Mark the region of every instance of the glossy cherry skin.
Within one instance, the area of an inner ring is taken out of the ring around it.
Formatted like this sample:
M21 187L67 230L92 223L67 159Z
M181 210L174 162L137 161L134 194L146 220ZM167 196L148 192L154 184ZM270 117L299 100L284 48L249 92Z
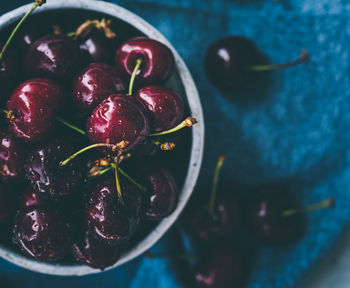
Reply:
M136 95L136 98L147 107L150 112L151 131L155 131L158 132L167 130L174 127L182 121L184 108L183 103L181 96L171 89L164 86L148 86L139 90Z
M114 52L111 45L110 40L100 33L91 33L86 38L79 40L79 46L80 52L84 61L88 63L95 62L102 62L109 63L113 61Z
M134 70L137 59L142 59L142 64L136 77L135 82L138 85L146 85L162 83L166 81L171 75L174 69L174 57L170 49L163 44L155 40L144 37L137 37L128 40L121 45L116 52L115 61L116 66L125 78L129 80Z
M124 151L129 151L144 141L149 134L149 122L147 112L141 103L138 102L134 97L123 94L112 94L98 105L89 117L87 123L87 134L91 143L100 143L117 144L124 140L129 142Z
M241 36L229 36L218 40L211 44L207 50L205 58L205 66L208 77L213 84L222 89L226 89L239 88L245 85L251 74L247 68L254 65L258 64L260 56L259 50L253 41Z
M25 63L25 69L28 75L32 77L46 77L61 80L69 79L71 77L78 67L78 48L76 43L71 38L61 35L47 35L40 38L32 44L26 56Z
M121 181L121 186L123 198L125 206L121 204L117 196L116 185L114 181L106 181L96 186L90 195L87 208L87 223L95 238L106 243L113 244L119 244L124 243L129 240L134 233L141 219L142 214L144 211L144 202L142 194L135 186L130 184L125 181Z
M2 93L2 95L0 101L2 104L6 102L8 98L7 98L16 84L19 72L19 68L18 57L15 51L11 48L12 49L7 49L1 61L0 62L0 85ZM3 48L1 47L0 47L1 50Z
M7 132L3 131L0 134L0 180L4 183L10 183L19 182L23 180L24 176L24 169L25 157L26 153L25 149L22 145L16 138Z
M82 169L78 159L74 159L64 166L59 166L60 162L64 160L76 151L68 144L62 141L54 141L54 142L41 146L31 152L26 162L25 167L26 177L31 183L36 192L44 199L57 200L62 200L78 193L78 190L83 181L83 169Z
M11 218L15 213L15 209L16 209L15 205L15 201L13 191L9 191L9 189L4 185L0 183L0 224L3 224L10 220Z
M27 53L32 44L36 41L42 36L40 32L36 31L35 29L31 29L31 30L21 34L18 38L18 44L21 49L22 53Z
M46 204L46 203L38 194L32 187L28 187L24 192L21 198L20 204L20 208L23 209L27 207L40 206L42 206Z
M28 207L19 211L15 219L13 231L13 242L17 244L25 253L39 261L55 261L64 257L69 250L71 243L71 227L61 214L55 210L47 207L39 206L37 207Z
M74 257L79 263L98 269L102 270L116 263L119 258L121 254L121 248L117 246L102 242L94 238L88 230L84 233L84 238L80 243L73 244L72 249L72 253Z
M121 93L125 91L127 86L125 82L120 78L118 71L115 67L107 64L101 63L91 63L79 73L74 82L72 92L73 100L76 106L82 111L87 112L91 112L101 101L105 99L110 95L116 93Z
M238 230L240 223L240 213L239 204L237 200L234 196L229 195L218 198L215 204L214 209L213 215L209 215L209 208L208 204L202 206L197 209L194 213L189 222L189 229L194 238L202 243L208 245L213 243L218 240L231 235Z
M219 248L219 251L216 251L203 260L198 263L197 264L194 269L194 277L195 287L200 288L226 288L241 287L242 283L244 280L246 272L246 268L243 260L239 253L234 251L229 248Z
M302 234L304 230L304 225L302 216L299 213L291 216L282 216L283 212L287 210L297 208L298 206L295 200L284 191L283 190L271 188L271 190L262 191L262 192L258 194L252 202L249 211L249 217L251 221L251 227L256 237L265 243L270 244L283 244L292 242L298 239Z
M178 195L179 193L177 185L171 173L167 169L163 168L155 168L157 169L152 169L146 174L144 178L148 191L147 196L149 205L145 213L146 219L151 220L160 220L170 215L175 209L178 202Z
M35 78L22 83L14 91L7 103L7 110L12 111L15 119L8 119L9 130L14 136L25 142L35 143L44 140L52 131L57 111L64 102L65 96L60 86L55 82L51 80L42 78Z

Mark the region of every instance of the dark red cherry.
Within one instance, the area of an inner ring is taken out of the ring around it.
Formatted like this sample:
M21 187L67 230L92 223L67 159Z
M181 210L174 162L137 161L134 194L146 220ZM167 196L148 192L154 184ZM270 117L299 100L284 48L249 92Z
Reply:
M26 153L25 149L22 145L16 138L7 132L3 131L4 132L0 132L0 178L2 182L7 183L19 182L23 180L24 176L24 169L25 157Z
M205 58L205 66L208 77L217 87L224 89L230 89L242 86L244 85L251 72L247 68L253 65L257 65L261 56L257 47L253 41L241 36L229 36L218 40L211 44L207 50Z
M62 35L47 35L40 38L32 44L26 56L25 67L26 72L32 77L47 77L59 80L68 79L71 77L78 67L78 47L73 39Z
M228 195L224 195L226 196L219 197L215 203L215 204L212 216L209 212L209 208L208 205L204 205L195 210L189 222L189 229L194 238L204 244L210 244L216 242L216 241L225 237L231 236L234 232L238 230L240 223L240 212L239 205L237 200L234 196Z
M51 80L42 78L35 78L22 83L14 91L7 103L7 110L12 111L13 119L9 118L9 131L15 136L26 142L38 142L46 138L52 130L57 110L64 102L65 97L62 89L57 83Z
M123 94L112 94L98 105L89 117L87 124L87 133L91 143L100 143L117 144L124 140L129 142L124 151L129 151L144 141L149 134L149 124L147 112L143 106L134 97Z
M109 63L113 61L114 51L110 40L106 38L103 34L99 33L90 33L87 37L80 40L79 43L79 48L84 62L90 63L93 62L102 62Z
M142 143L138 144L137 148L134 150L132 154L134 159L138 159L147 157L151 156L155 156L159 150L159 147L152 142L152 139L149 138L146 138ZM155 139L153 139L153 140L157 140ZM154 138L156 137L151 137Z
M26 175L27 179L31 182L32 186L38 194L41 197L45 199L58 200L62 200L79 193L79 188L83 181L83 171L82 166L78 161L78 159L74 159L66 165L61 167L59 164L75 151L70 145L62 141L56 141L39 147L32 151L28 157L25 167Z
M27 207L38 206L40 206L45 205L45 201L41 198L35 190L30 186L24 192L21 198L20 204L20 208L23 209Z
M156 168L148 172L144 178L148 189L147 195L149 204L145 214L147 220L160 220L170 215L175 209L178 202L178 195L179 193L177 185L171 173L167 169L163 168Z
M110 244L120 244L129 240L135 231L137 226L141 220L141 216L144 211L144 201L141 193L134 185L130 184L125 181L121 181L121 186L124 204L121 204L117 194L116 185L114 181L107 181L97 185L90 195L87 208L87 220L88 226L95 236L94 237Z
M22 52L26 54L32 44L39 39L42 35L43 34L34 29L30 29L32 30L22 33L18 38L18 42L17 42Z
M12 49L7 49L1 61L0 62L0 85L2 93L1 97L0 98L0 103L2 104L6 103L7 99L8 99L9 95L16 84L19 75L19 69L18 56L17 56L15 51L11 48ZM2 49L1 46L0 49Z
M15 204L14 191L10 191L10 189L4 185L0 183L0 224L3 224L10 220L13 215L15 214L15 208L16 210Z
M252 202L249 213L250 217L252 230L257 237L263 242L273 244L282 244L292 242L298 239L302 235L304 228L303 218L301 214L296 214L289 216L283 216L283 212L292 209L299 207L294 199L282 189L275 188L268 188L258 194Z
M139 90L136 95L136 98L147 107L150 112L151 130L158 132L167 130L174 127L182 121L184 108L183 103L181 96L171 89L164 86L148 86Z
M174 69L174 57L170 49L163 44L155 40L144 37L138 37L127 40L118 49L115 56L115 64L125 78L126 79L130 79L136 64L137 59L142 59L142 64L135 81L136 85L145 85L161 83L166 81L171 75Z
M101 63L91 63L79 73L74 82L72 92L73 100L75 104L81 111L90 112L103 100L112 94L124 92L126 89L126 85L120 77L117 69L113 66L107 64Z
M54 261L63 258L69 249L71 244L71 229L69 225L61 214L52 208L42 207L28 207L22 210L20 210L15 219L13 233L13 240L25 253L39 261Z
M194 271L194 277L195 287L200 288L227 288L240 287L244 281L246 274L246 266L241 255L237 252L232 249L228 248L222 248L218 247L213 253L202 260L195 266Z
M102 270L116 263L120 256L121 252L121 248L117 246L102 242L94 238L89 231L86 231L83 239L80 243L73 244L72 249L72 253L74 257L79 263L90 266L90 267L100 269Z

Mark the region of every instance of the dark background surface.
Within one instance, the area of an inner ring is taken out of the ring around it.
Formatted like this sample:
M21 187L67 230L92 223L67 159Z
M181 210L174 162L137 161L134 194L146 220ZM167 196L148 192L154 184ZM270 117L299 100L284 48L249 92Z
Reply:
M308 271L332 246L348 225L350 193L349 115L350 107L349 59L350 48L349 44L350 24L349 20L350 4L345 0L297 0L276 2L272 0L175 0L143 0L133 1L121 0L115 2L142 16L161 31L169 39L188 65L198 86L206 118L206 149L203 167L197 193L210 184L217 155L224 152L228 156L222 176L226 189L247 193L265 184L281 183L304 204L311 203L333 196L337 202L335 209L312 213L307 216L307 229L305 237L296 244L286 247L274 248L262 246L258 247L248 287L294 287ZM256 95L241 95L241 100L231 101L226 98L207 81L203 68L203 57L206 48L211 41L229 34L241 34L253 39L264 53L269 56L271 62L281 62L298 57L301 48L308 48L310 55L309 63L292 69L271 74L264 86L258 87ZM131 263L107 273L81 278L65 278L46 276L26 271L0 260L0 273L15 287L66 287L142 287L165 288L180 287L169 262L164 260L147 260L140 258ZM179 242L177 230L173 229L158 245L175 250ZM0 14L30 1L11 0L1 0Z

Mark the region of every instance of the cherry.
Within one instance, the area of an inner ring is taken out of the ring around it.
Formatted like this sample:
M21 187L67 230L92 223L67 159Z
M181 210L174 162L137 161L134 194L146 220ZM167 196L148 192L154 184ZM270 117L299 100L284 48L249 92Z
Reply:
M61 200L72 196L78 192L78 189L83 181L83 174L81 166L76 160L71 161L63 167L59 165L62 160L63 159L72 153L73 149L70 145L62 141L54 141L54 142L44 145L33 150L28 157L25 167L26 176L30 181L33 187L41 198L55 200Z
M17 79L19 72L19 67L18 58L15 51L12 48L11 50L7 50L3 57L0 61L0 84L2 91L3 96L1 98L0 103L5 103L7 100L8 94L12 92L11 90L13 89Z
M58 80L65 80L72 76L78 66L78 49L76 43L71 38L61 35L47 35L40 38L32 44L26 56L25 65L25 69L28 74L33 77L46 77Z
M22 83L14 91L7 103L7 109L11 113L8 117L9 127L9 131L15 136L26 142L38 142L46 138L52 130L57 110L63 103L65 97L61 88L57 83L51 80L42 78L35 78Z
M91 112L99 103L110 95L114 93L120 93L126 91L126 86L122 79L119 76L118 70L113 66L107 64L101 63L92 63L82 70L75 79L73 86L73 90L72 94L75 105L82 111Z
M126 140L128 143L124 150L125 152L131 150L144 141L149 134L149 124L147 112L143 106L133 97L123 94L112 94L98 105L89 117L87 124L87 134L91 143L99 143L116 144Z
M24 175L25 151L21 144L10 134L4 131L0 133L0 180L5 183L21 182Z
M79 39L79 47L83 58L87 63L96 62L103 62L108 63L112 62L113 58L113 51L110 40L100 33L91 33L87 36L82 39Z
M42 35L40 32L34 29L32 29L28 31L21 34L18 38L17 42L22 52L22 53L26 54L30 48L33 43L39 39Z
M20 207L23 209L27 207L38 206L42 206L46 204L45 202L32 187L28 187L24 192L21 198Z
M181 96L171 89L164 86L149 86L141 89L136 93L136 98L147 107L150 112L151 130L157 132L163 131L172 128L181 122L183 115L183 109L184 111L183 102Z
M334 205L334 200L331 198L314 205L300 208L294 198L289 195L286 191L277 187L270 187L260 192L251 203L250 212L249 212L252 230L259 239L265 243L270 244L286 244L298 240L304 231L305 224L303 221L302 213L329 207Z
M202 288L224 288L241 287L241 286L245 279L246 273L246 266L242 257L240 254L232 249L224 247L224 248L215 249L215 252L208 256L197 264L194 269L194 277L195 287Z
M101 269L102 270L116 263L120 256L121 252L121 248L117 246L107 244L95 239L87 229L84 235L84 239L80 242L72 245L72 253L75 258L78 262L89 266L93 268Z
M167 170L163 168L159 168L157 169L151 169L144 177L146 183L149 191L147 197L148 197L149 205L145 213L146 219L151 220L160 220L170 215L175 209L178 202L178 196L179 192L175 181L171 173Z
M163 44L155 40L144 37L137 37L128 40L121 45L118 49L115 56L115 62L116 66L120 71L123 76L128 80L131 76L138 59L142 59L142 65L136 76L136 83L139 85L147 85L165 82L171 75L174 69L174 57L170 49Z
M240 212L238 200L236 198L233 194L224 194L216 198L217 190L217 185L220 171L226 157L222 154L218 159L217 166L214 175L214 179L211 194L211 198L209 204L204 204L194 211L189 222L189 229L194 238L204 244L211 244L216 241L227 236L229 236L237 230L240 224Z
M215 242L220 239L231 235L236 231L237 231L240 225L240 213L239 204L236 198L232 195L225 195L218 198L215 204L214 209L212 214L209 213L209 205L204 205L195 210L194 214L191 219L189 223L190 230L194 238L204 244L210 244Z
M13 191L9 191L8 187L0 183L0 224L3 224L10 220L10 218L14 215L15 211L15 201Z
M36 207L28 207L19 211L15 219L13 231L13 242L19 246L25 253L39 261L54 261L63 258L69 249L71 244L71 230L70 226L60 213L53 209L47 207L40 206Z
M87 210L87 222L90 229L94 234L96 238L111 244L119 244L124 243L129 240L135 231L141 219L141 216L144 211L144 203L142 194L134 185L130 184L125 181L121 181L121 190L123 194L123 205L117 195L117 190L113 181L106 181L97 185L91 193L89 198Z
M261 59L261 55L255 43L249 39L241 36L227 36L227 37L217 40L208 47L205 58L205 66L208 77L217 88L226 89L239 88L246 85L254 71L266 71L282 69L298 65L308 59L308 55L306 51L303 51L300 57L296 60L288 63L267 65L260 65Z

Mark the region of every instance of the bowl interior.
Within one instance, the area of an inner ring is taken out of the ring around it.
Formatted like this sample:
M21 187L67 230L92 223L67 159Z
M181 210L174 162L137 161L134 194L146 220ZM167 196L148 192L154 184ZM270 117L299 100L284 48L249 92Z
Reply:
M175 220L187 201L198 175L201 161L203 146L203 128L193 127L195 129L185 129L166 140L176 142L176 149L171 152L159 152L157 156L151 159L152 164L157 163L159 167L166 167L172 172L181 191L180 199L178 207L174 213L159 223L147 223L140 229L127 246L121 258L113 267L120 265L135 257L146 250L160 238ZM108 13L96 11L96 1L85 1L85 8L79 8L78 1L73 5L66 7L60 3L55 6L54 2L31 16L26 25L21 28L22 32L33 27L45 27L44 31L51 32L53 25L58 25L66 32L74 31L76 27L87 19L96 19L107 18L113 20L113 29L118 34L116 42L120 43L135 36L146 36L154 38L169 46L164 37L151 26L135 15L113 4L103 4L104 8ZM54 263L40 263L25 256L11 243L6 235L2 235L0 246L0 256L20 266L42 273L64 275L83 275L100 272L101 271L76 264L69 258L58 264ZM185 116L194 115L204 126L200 102L192 79L186 67L177 53L173 50L177 64L176 71L166 85L179 93L183 98L185 105ZM14 25L14 21L27 10L22 7L12 12L16 18L11 17L11 21L2 24L0 17L0 39L6 39ZM143 31L134 27L134 21L140 27L144 27ZM16 49L15 43L10 49ZM191 91L191 97L188 97L189 91ZM93 5L87 7L88 2ZM192 144L196 144L195 150Z

